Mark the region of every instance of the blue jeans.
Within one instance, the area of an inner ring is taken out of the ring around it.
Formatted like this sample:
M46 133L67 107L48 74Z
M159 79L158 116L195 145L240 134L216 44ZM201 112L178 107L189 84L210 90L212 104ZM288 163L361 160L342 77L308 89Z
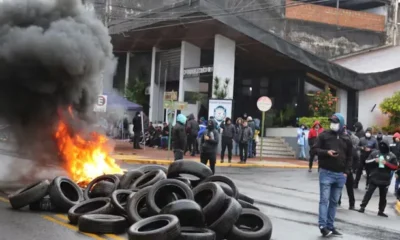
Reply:
M164 148L168 147L168 138L170 137L166 136L162 136L161 139L160 145L163 149Z
M303 145L298 145L299 155L299 157L297 158L301 159L301 158L305 159L306 157L305 150L305 146Z
M248 141L248 158L252 158L253 156L253 141L252 139Z
M319 228L327 228L331 230L334 228L334 224L337 206L343 187L346 182L346 178L343 173L334 172L321 168L319 172L320 193L319 212Z
M235 141L234 144L235 142L234 152L237 157L239 154L239 143Z

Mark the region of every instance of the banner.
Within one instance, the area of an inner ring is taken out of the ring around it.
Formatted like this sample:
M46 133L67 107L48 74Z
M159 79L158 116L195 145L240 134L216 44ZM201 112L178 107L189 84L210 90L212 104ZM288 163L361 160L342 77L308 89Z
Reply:
M223 122L226 117L231 118L232 118L232 110L233 100L231 99L210 99L209 102L209 117L213 116L218 123L219 125Z
M94 107L94 111L97 112L106 112L107 106L107 95L99 95L98 98L98 100Z

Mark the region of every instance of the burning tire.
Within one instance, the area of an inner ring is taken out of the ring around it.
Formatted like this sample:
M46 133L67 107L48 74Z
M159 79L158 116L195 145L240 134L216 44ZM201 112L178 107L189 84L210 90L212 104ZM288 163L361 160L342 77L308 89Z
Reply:
M259 211L259 208L258 208L252 204L249 203L240 199L238 199L238 201L242 207L242 208L251 209Z
M23 207L27 206L32 203L39 201L48 194L48 190L50 184L48 180L45 180L40 182L36 183L30 185L25 188L21 189L14 193L8 196L9 200L9 201L13 209L19 209Z
M173 240L177 239L180 235L181 230L178 218L173 215L157 215L140 221L134 224L129 228L128 232L128 236L129 240Z
M109 186L112 186L109 184L108 183L106 188L106 184L101 185L99 185L104 187L100 187L98 188L101 190L96 190L95 192L95 196L97 197L96 195L97 191L100 193L98 194L104 194L102 193L108 194L109 197L112 193L114 191L117 189L120 183L120 182L119 178L114 175L103 175L96 178L89 183L84 192L84 196L86 200L87 199L93 198L91 195L92 189L95 185L95 184L100 182L103 181L107 181L113 183L113 187L112 188L110 187Z
M212 175L213 175L211 169L207 166L201 163L196 161L186 160L179 160L174 162L169 166L168 171L168 175L167 173L168 178L172 178L181 177L181 174L187 174L195 176L201 180L203 180Z
M252 209L243 209L238 219L232 229L228 237L229 240L267 240L271 239L272 231L272 224L269 218L264 214L256 210Z
M112 205L119 214L125 215L127 214L126 209L129 197L132 192L131 190L127 190L121 189L113 192L111 196L111 201Z
M49 195L52 202L56 207L62 211L68 212L69 209L83 200L83 193L80 187L76 184L70 179L66 177L56 177L52 182L49 188Z
M45 196L40 200L36 202L29 204L29 210L34 211L47 211L51 212L56 210L57 208L51 201L50 196Z
M181 230L180 240L215 240L215 232L211 230L204 228L184 227L182 227Z
M103 234L117 234L124 233L128 226L128 222L124 217L120 216L113 215L95 214L85 214L79 218L78 225L79 231L88 233Z
M152 213L156 214L160 213L161 209L167 205L172 201L179 199L183 199L194 200L194 196L192 190L184 183L180 181L173 179L167 179L159 182L152 186L148 192L146 206Z
M161 170L156 170L147 173L138 178L130 187L130 189L136 190L140 189L153 185L159 181L166 179L166 174Z
M224 239L231 230L233 226L239 218L240 215L242 211L242 207L241 206L237 201L236 199L229 197L225 200L225 202L223 208L219 213L219 218L209 225L209 228L214 231L217 235L218 240L219 238Z
M74 206L69 210L68 214L68 218L71 224L77 224L79 219L82 215L89 214L109 214L113 212L110 199L108 198L98 198L94 199L90 199L80 203Z
M130 223L135 223L149 216L148 211L149 210L143 210L146 206L146 199L147 195L150 190L151 186L149 186L144 188L133 194L133 196L129 198L129 201L127 207L127 213Z
M199 204L202 207L206 222L209 224L213 223L220 215L220 210L224 207L225 201L227 197L220 186L215 183L210 182L201 184L195 188L193 190L195 202Z
M167 174L168 170L168 168L164 166L158 165L146 165L141 167L135 170L140 171L146 174L147 173L153 171L161 170L162 171L166 174Z
M122 189L129 189L129 188L137 179L143 175L144 175L144 173L140 171L136 170L132 170L125 173L120 179L120 184L119 188Z
M229 178L225 176L219 175L214 175L205 179L203 182L219 182L227 184L230 188L232 194L228 194L232 197L236 199L238 198L238 193L239 193L238 189L233 181Z
M169 214L177 216L179 220L181 226L188 227L205 227L205 223L204 216L202 209L197 203L191 200L178 200L176 201L171 203L166 206L161 210L160 214Z

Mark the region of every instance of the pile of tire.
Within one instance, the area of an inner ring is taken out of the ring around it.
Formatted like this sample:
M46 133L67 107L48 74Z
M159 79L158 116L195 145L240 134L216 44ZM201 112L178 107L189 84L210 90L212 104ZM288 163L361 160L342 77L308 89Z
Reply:
M81 232L100 234L121 234L127 232L129 240L196 240L212 240L216 239L241 240L270 240L272 233L272 224L269 218L256 207L253 199L240 193L233 181L228 177L220 175L213 175L211 170L207 166L195 161L185 160L173 162L168 168L157 165L147 165L127 172L123 175L101 175L89 183L85 189L81 189L78 185L66 177L57 177L50 182L46 180L29 186L10 195L9 200L12 208L17 209L27 206L34 211L66 212L71 224L77 224Z

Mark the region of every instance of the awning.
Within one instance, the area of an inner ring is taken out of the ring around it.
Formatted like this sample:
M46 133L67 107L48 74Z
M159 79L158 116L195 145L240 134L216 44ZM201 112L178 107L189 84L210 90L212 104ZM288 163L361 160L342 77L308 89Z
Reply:
M116 107L123 108L127 110L134 111L142 111L143 109L143 107L141 105L134 103L119 95L115 93L104 93L104 95L107 95L107 106L110 107Z

